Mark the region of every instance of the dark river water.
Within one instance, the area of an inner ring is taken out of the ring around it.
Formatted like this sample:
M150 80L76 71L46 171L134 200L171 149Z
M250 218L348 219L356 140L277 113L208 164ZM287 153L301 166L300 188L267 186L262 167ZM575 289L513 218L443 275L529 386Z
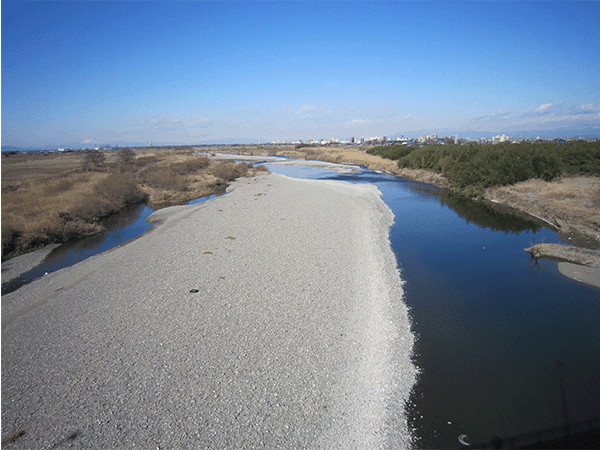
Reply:
M404 300L409 307L414 332L417 338L414 361L421 372L409 406L410 420L419 448L458 448L460 435L466 435L471 443L488 441L497 436L504 437L533 432L563 425L600 418L600 290L568 279L559 273L555 262L544 260L535 261L523 249L537 243L559 243L558 234L536 223L479 203L467 200L431 186L365 170L349 174L324 169L274 164L266 164L271 171L298 178L329 179L375 183L383 194L382 198L395 214L395 222L390 231L390 239L404 284ZM119 245L145 232L151 226L144 221L153 210L141 205L118 220L111 230L79 242L59 247L21 283Z
M299 178L328 179L375 183L383 194L382 198L395 214L395 222L390 231L390 239L404 284L404 299L408 306L417 340L414 361L421 372L410 407L410 419L420 448L460 448L459 436L465 434L471 443L491 441L495 436L504 437L530 433L571 423L600 418L600 289L584 285L565 277L558 272L556 262L544 260L535 261L523 249L537 243L560 243L557 233L534 222L458 196L432 186L366 170L351 174L340 174L323 169L266 164L271 171Z

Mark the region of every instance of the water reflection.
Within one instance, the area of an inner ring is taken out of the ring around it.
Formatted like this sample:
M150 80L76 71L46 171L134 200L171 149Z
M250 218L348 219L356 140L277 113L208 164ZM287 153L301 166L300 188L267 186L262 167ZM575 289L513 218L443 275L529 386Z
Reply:
M483 228L488 228L494 231L512 232L517 234L526 231L538 232L543 226L539 221L531 217L520 216L517 211L512 211L506 206L474 200L455 194L448 190L439 188L419 182L411 182L407 180L402 180L403 187L423 196L437 199L443 206L447 206L453 210L468 223L473 223ZM380 185L384 183L399 183L399 178L384 174L379 174L368 170L364 170L356 173L342 174L334 174L320 173L317 179L328 179L355 182L365 182Z
M74 264L128 242L140 236L153 226L145 220L156 210L141 204L132 206L115 215L103 220L100 224L104 227L105 231L62 244L47 255L40 265L14 279L2 284L2 295L12 292L38 278ZM193 200L187 204L198 204L224 194L224 191Z
M461 217L465 219L467 223L473 223L483 228L488 228L493 231L497 231L508 232L517 234L530 231L535 233L543 228L539 222L533 219L521 217L513 212L507 212L505 207L491 203L485 203L481 201L475 201L462 196L442 191L439 197L441 204L450 207Z
M535 430L553 430L564 424L563 404L569 404L569 420L573 423L585 423L600 416L600 300L600 290L580 284L561 275L553 261L540 260L532 268L532 259L523 249L539 242L560 243L559 235L534 220L513 214L495 206L462 198L432 186L367 171L355 174L336 174L322 169L315 178L375 183L383 194L382 198L393 211L395 218L389 236L404 283L404 300L409 307L414 332L417 338L414 360L421 372L409 406L410 422L417 438L416 446L420 448L460 448L459 435L467 435L471 442L488 442L496 436L515 436ZM556 360L562 361L561 379L557 378ZM284 170L273 167L272 172Z

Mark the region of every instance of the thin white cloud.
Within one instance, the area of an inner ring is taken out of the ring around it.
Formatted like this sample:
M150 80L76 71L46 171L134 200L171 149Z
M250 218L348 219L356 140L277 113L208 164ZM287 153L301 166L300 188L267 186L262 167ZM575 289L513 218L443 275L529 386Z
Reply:
M146 126L151 130L158 131L179 131L194 128L203 128L208 126L214 121L207 117L189 114L191 115L181 117L166 115L161 115L153 117L147 120Z
M345 126L350 127L355 127L369 125L373 123L373 121L368 119L354 119L346 123Z
M600 103L584 103L566 108L562 102L555 103L544 103L533 109L519 112L515 111L511 112L504 110L478 115L465 124L468 127L477 127L484 126L488 129L507 130L516 130L521 131L531 129L544 129L572 127L589 122L600 120Z
M508 111L500 110L499 111L492 113L482 114L474 118L474 120L492 121L493 120L505 120L510 117L510 113Z
M535 112L544 113L548 111L553 105L552 103L547 103L539 106L535 111Z
M600 112L600 103L588 103L586 104L578 105L568 109L565 113L576 115L594 115Z

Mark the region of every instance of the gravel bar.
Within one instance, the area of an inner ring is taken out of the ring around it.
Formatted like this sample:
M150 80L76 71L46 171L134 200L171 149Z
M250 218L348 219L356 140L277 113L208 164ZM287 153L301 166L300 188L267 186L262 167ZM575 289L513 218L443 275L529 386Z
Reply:
M417 374L411 358L414 342L399 273L388 237L393 215L375 185L293 179L275 173L234 181L228 194L200 204L160 209L148 219L156 224L149 232L132 242L53 273L2 297L2 439L4 448L184 448L408 448L413 442L404 410Z

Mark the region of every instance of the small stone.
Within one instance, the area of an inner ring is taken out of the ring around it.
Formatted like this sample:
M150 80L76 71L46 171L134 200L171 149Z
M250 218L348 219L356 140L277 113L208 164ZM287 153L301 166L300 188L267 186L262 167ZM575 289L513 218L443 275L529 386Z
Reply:
M197 293L200 291L197 289L192 289L191 288L190 293Z

